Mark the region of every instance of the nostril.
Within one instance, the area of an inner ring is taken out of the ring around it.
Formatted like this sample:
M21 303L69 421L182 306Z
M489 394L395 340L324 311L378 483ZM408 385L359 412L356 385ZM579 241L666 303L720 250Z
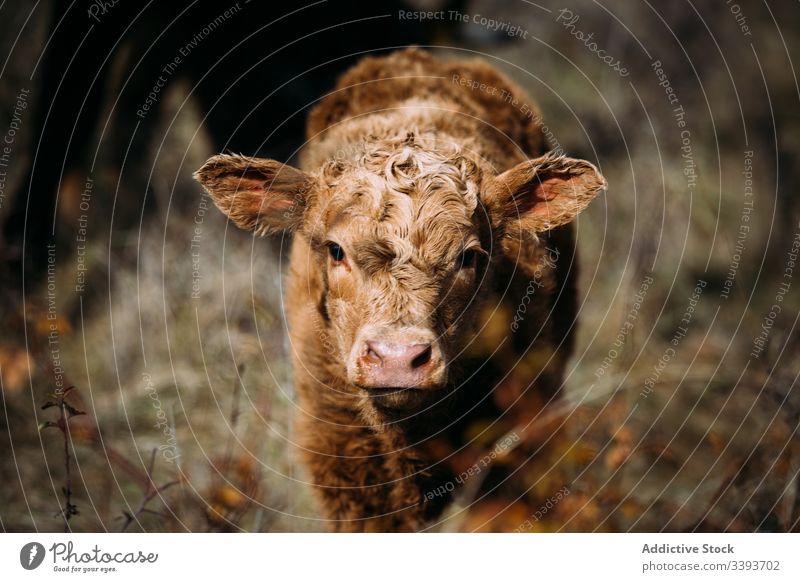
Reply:
M412 359L411 364L411 368L418 368L423 366L430 362L432 357L432 345L427 345L421 352Z
M445 364L440 345L428 334L406 332L402 333L397 332L391 336L384 332L385 337L360 339L358 350L353 361L348 359L347 366L348 378L361 388L394 388L425 389L439 387L445 378Z
M364 352L362 356L362 359L371 364L380 364L383 362L383 358L375 347L371 342L366 342Z

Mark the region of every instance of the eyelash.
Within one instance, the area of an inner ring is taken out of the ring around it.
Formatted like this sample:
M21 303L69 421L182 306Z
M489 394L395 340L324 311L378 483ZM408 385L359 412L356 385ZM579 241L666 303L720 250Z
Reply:
M346 256L344 251L341 246L335 243L329 243L328 248L329 254L334 262L339 263L343 262Z
M472 268L476 264L477 256L477 251L473 249L466 249L460 255L457 263L460 269Z
M457 262L459 269L465 269L475 267L478 252L473 249L466 249L461 253ZM331 258L335 263L342 263L347 256L341 246L335 243L328 243L328 251Z

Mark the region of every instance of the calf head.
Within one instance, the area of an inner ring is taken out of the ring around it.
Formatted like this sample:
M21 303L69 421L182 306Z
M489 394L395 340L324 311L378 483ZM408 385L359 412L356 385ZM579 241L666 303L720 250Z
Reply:
M342 365L341 376L369 398L364 400L380 414L415 413L440 398L448 384L448 371L470 339L470 328L476 314L475 304L485 295L493 262L503 259L504 240L511 237L536 245L536 234L571 221L604 186L604 180L589 162L549 155L521 163L499 175L477 157L468 156L456 145L412 135L361 144L357 153L345 159L333 159L308 173L272 160L223 155L213 157L195 174L223 212L239 226L260 235L288 230L305 239L316 263L310 271L320 278L323 296L317 299Z

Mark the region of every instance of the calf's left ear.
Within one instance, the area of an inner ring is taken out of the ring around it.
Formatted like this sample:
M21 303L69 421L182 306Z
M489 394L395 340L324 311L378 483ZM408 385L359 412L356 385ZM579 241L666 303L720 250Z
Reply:
M485 190L483 201L493 216L497 226L503 224L507 233L528 232L543 232L572 221L606 185L605 180L594 165L586 161L549 154L541 157L523 162L492 179Z
M313 182L312 177L302 171L274 160L248 157L237 155L218 155L209 159L194 175L212 197L218 207L239 227L261 235L299 228L302 222Z

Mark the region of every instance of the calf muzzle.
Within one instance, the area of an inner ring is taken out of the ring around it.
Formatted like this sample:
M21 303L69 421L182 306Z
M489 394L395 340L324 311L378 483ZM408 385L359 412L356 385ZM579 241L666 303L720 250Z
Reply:
M355 357L352 364L356 385L366 389L393 388L406 388L429 389L441 387L445 378L444 360L436 338L432 333L421 330L401 330L393 332L375 332L361 335L354 348Z

